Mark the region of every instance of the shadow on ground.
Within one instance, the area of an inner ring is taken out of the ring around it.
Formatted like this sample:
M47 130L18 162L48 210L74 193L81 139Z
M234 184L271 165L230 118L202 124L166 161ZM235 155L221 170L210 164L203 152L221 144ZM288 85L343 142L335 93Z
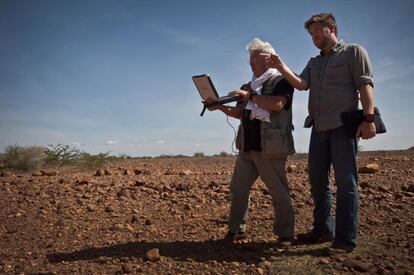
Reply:
M198 262L216 261L219 262L244 262L250 264L256 264L261 262L263 257L267 258L271 256L282 256L287 257L311 255L317 257L323 255L323 249L321 248L296 251L289 249L281 253L277 252L275 244L267 242L255 242L240 244L234 244L224 243L218 240L211 240L207 241L185 241L163 242L132 242L124 244L102 247L95 247L67 253L57 253L46 255L50 263L57 263L63 261L68 262L94 260L101 257L118 258L128 257L145 259L145 255L147 251L153 248L158 248L161 256L171 258L175 260L180 261L191 259Z

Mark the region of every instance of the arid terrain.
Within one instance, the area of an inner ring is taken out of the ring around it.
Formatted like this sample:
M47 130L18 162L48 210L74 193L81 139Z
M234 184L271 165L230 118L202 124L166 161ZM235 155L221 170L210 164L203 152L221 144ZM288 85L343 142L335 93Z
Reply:
M358 159L358 167L374 164L359 173L360 209L359 246L351 254L339 256L327 256L324 251L330 244L308 245L295 245L285 250L275 246L276 238L272 233L273 213L270 197L263 183L258 179L252 190L248 226L248 240L242 243L228 244L220 241L227 231L226 220L229 207L229 182L232 174L235 157L166 158L114 160L99 171L80 172L67 170L20 173L2 172L0 178L0 273L21 274L116 274L120 273L167 274L350 274L362 272L370 274L414 274L414 150L401 151L361 152ZM306 156L298 155L288 160L290 187L296 213L296 234L305 232L311 227L312 203L308 182Z

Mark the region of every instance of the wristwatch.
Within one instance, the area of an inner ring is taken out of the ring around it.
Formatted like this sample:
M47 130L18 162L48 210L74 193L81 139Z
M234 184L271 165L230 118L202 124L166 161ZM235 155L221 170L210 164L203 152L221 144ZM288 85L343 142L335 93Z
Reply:
M374 114L365 114L364 117L364 121L368 123L373 123L374 121Z

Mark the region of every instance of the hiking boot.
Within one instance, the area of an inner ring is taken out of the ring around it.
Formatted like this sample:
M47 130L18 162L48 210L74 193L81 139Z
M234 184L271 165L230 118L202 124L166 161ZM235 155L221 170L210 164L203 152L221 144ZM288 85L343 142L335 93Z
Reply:
M329 236L319 235L321 234L316 234L312 231L309 232L300 234L297 235L297 243L302 244L314 244L327 242L331 242L333 239L333 237Z
M340 244L334 242L331 247L328 248L327 253L327 254L331 256L338 255L347 254L352 252L354 248L354 247L347 245L349 246L344 245L340 245Z
M222 240L223 241L229 243L233 243L234 241L246 239L247 237L247 236L246 232L239 232L235 233L228 231L227 233Z
M279 237L277 241L276 245L281 248L286 248L290 247L293 243L294 239L293 237Z

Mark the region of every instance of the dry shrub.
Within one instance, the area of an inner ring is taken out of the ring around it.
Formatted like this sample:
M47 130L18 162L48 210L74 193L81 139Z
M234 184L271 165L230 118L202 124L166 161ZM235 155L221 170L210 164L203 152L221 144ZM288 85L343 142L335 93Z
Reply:
M27 146L27 147L16 145L10 145L5 148L4 152L1 156L2 160L0 161L3 163L4 167L17 170L29 171L38 169L42 166L44 159L44 151L43 147L39 146Z

